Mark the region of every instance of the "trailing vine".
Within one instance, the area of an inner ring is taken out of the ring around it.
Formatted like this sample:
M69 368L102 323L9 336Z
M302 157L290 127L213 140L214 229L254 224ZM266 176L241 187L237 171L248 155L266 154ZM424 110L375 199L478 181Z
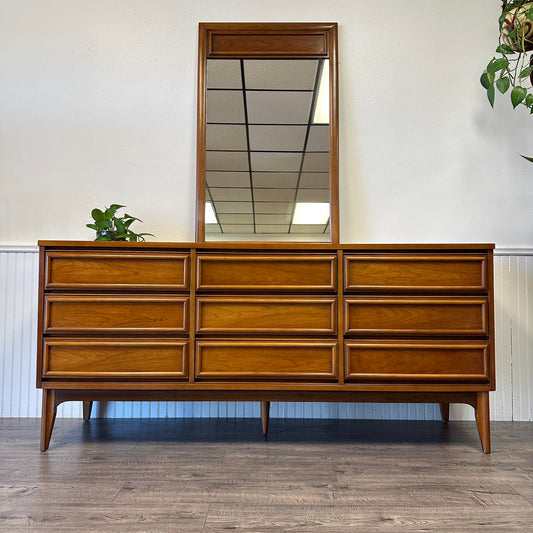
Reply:
M503 0L502 5L502 12L498 20L499 28L499 43L496 49L496 54L489 62L480 79L481 84L485 89L489 103L493 108L497 91L502 94L507 93L511 88L510 97L513 108L524 105L533 115L533 56L528 57L528 53L533 49L533 2L526 0ZM522 156L529 160L533 162L533 158Z

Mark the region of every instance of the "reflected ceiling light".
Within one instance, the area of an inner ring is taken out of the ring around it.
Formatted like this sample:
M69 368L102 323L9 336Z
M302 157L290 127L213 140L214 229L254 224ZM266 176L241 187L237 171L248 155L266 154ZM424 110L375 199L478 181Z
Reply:
M292 224L325 224L328 222L330 214L330 207L329 203L296 203L293 217Z
M208 224L216 224L218 223L214 210L213 206L211 202L206 202L205 207L205 223Z
M314 124L329 124L329 60L324 60L320 78L319 88L314 110L313 121Z

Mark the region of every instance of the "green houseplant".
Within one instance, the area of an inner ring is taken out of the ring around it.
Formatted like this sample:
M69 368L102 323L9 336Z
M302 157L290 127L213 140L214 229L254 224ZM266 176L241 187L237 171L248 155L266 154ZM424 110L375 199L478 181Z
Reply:
M112 204L108 207L104 207L104 210L96 208L92 210L91 215L95 223L88 223L86 226L96 231L96 241L144 241L146 235L154 236L150 233L135 233L130 228L131 224L135 221L143 222L138 218L126 213L122 216L117 216L117 211L125 206L118 204Z
M496 90L505 95L510 89L510 96L513 107L524 106L533 114L533 57L528 57L528 53L533 49L533 2L525 0L503 0L502 5L502 12L498 20L499 30L499 43L496 49L496 54L489 62L480 79L482 85L485 89L490 105L494 106Z

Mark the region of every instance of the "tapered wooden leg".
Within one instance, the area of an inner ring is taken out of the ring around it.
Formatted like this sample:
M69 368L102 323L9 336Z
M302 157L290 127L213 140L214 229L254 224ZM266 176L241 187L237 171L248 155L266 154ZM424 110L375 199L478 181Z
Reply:
M449 421L450 404L448 403L440 403L440 409L442 421L447 424Z
M270 401L262 401L261 404L261 415L262 427L263 435L267 436L269 423Z
M479 435L482 447L484 453L491 453L490 434L490 421L489 398L489 392L477 392L477 406L475 410L476 422Z
M43 392L42 408L41 431L40 450L43 452L48 449L55 421L57 409L56 397L55 390L48 389L44 389Z
M90 420L93 403L93 401L83 401L83 420L88 422L89 418Z

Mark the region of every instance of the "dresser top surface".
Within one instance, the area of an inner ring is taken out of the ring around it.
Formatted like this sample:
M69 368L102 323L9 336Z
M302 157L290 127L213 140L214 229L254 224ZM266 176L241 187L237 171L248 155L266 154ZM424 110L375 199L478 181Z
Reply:
M485 251L494 249L495 245L491 243L416 243L405 244L397 243L375 244L364 244L342 243L338 244L322 243L247 242L164 242L80 241L43 240L38 242L39 247L68 249L115 249L132 248L144 250L156 249L161 250L181 250L185 249L233 251L244 250L261 251L329 251L334 252L338 250L370 252L395 251L421 251L450 252Z

